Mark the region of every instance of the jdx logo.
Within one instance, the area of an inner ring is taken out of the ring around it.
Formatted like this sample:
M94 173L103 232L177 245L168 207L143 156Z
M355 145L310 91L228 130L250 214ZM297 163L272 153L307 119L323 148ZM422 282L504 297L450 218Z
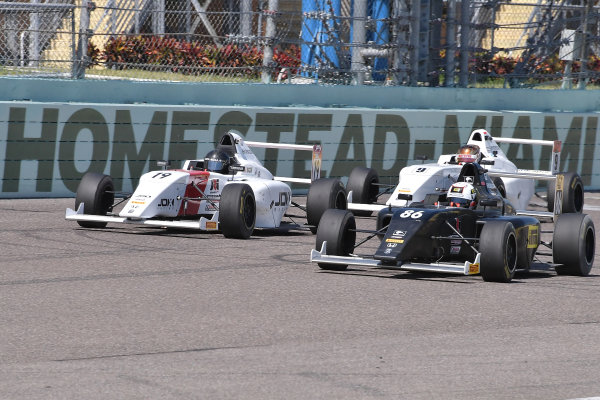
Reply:
M157 206L160 207L169 207L174 206L174 199L160 199L160 200Z
M280 192L279 195L279 201L274 204L274 206L287 206L289 202L290 198L290 197L289 193L285 192Z

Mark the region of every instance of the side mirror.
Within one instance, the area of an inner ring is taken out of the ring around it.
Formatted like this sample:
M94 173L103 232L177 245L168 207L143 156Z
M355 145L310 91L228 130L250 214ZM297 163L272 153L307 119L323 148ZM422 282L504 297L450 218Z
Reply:
M164 170L168 169L171 165L169 160L160 160L156 162L156 165L163 168Z
M479 204L486 207L490 206L491 207L497 207L497 200L489 199L484 199L480 201Z

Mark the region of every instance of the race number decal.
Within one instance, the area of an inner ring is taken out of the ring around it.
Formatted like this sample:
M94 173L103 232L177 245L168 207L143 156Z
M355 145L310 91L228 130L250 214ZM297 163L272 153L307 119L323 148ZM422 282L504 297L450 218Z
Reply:
M554 143L552 152L551 167L551 171L553 175L555 175L559 173L560 163L560 155L562 144L563 143L559 140L555 140Z
M417 219L423 216L423 211L417 211L409 209L407 210L405 210L401 215L400 213L400 218L410 218Z
M151 177L153 178L153 179L158 177L158 178L162 179L167 177L171 175L171 173L165 172L160 172L162 173L158 173Z

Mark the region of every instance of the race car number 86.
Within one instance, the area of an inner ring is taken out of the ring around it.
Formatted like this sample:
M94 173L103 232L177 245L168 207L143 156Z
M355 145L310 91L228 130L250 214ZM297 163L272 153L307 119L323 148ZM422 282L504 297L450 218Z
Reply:
M406 210L401 214L400 215L401 218L412 218L416 219L422 217L423 213L423 211L418 211L412 210L408 209L410 210Z

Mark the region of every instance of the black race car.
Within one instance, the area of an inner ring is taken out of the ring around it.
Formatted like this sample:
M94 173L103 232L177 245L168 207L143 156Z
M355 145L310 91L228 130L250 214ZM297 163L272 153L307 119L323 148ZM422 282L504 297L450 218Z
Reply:
M480 274L484 281L511 282L516 270L528 270L535 261L540 261L539 256L551 256L551 264L558 274L588 275L593 265L595 249L595 227L590 217L582 213L554 215L549 213L545 217L518 214L510 202L487 188L485 176L486 170L476 163L464 164L458 180L449 190L443 203L434 198L406 207L388 207L378 213L376 230L357 230L354 215L349 210L329 209L323 215L317 231L316 249L311 252L311 262L315 262L323 269L343 271L350 265L354 265L461 274L465 275ZM366 256L355 255L355 248L376 236L382 241L373 255ZM543 217L555 221L551 242L547 243L541 240L541 226L540 221ZM356 243L357 232L367 233L369 237ZM557 182L556 195L562 196L562 183ZM540 252L545 246L550 252Z

